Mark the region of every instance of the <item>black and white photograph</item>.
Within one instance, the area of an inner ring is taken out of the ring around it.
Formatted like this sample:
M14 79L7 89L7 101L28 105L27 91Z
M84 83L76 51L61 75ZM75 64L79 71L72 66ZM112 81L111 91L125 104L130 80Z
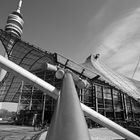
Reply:
M140 140L140 0L0 0L0 140Z

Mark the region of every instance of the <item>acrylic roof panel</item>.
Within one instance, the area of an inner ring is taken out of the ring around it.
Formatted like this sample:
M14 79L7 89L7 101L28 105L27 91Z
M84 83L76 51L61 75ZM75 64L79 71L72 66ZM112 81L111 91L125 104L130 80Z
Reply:
M59 54L57 54L57 61L61 64L67 67L80 74L82 74L82 75L91 79L98 75L97 72L93 71L92 71L89 69L81 65L74 62L75 61L70 60L63 56Z
M46 62L52 63L54 62L53 57L54 59L53 54L51 54L45 51L43 51L35 47L34 46L24 42L20 40L19 39L13 47L9 56L8 55L9 60L13 61L14 62L24 68L28 70L29 71L34 71L40 69L42 64ZM19 78L8 72L3 80L0 84L0 102L18 102L19 98L21 82L23 82Z
M139 101L140 99L140 91L138 87L137 85L136 87L136 82L134 82L134 80L126 78L125 76L121 75L116 72L115 72L107 67L107 66L97 60L92 56L88 57L84 64L83 65L83 66L87 67L92 70L97 72L101 77L101 80L104 80L115 86L125 92L130 96L134 98L134 99ZM137 84L138 86L138 81Z

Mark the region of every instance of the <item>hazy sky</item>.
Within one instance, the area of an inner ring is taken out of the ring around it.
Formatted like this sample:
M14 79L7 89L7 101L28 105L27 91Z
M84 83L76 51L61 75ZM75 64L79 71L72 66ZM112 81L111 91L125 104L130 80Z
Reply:
M46 50L59 53L79 63L81 63L91 54L101 53L100 59L107 65L114 70L127 76L132 77L134 69L137 63L140 56L140 0L39 0L23 0L23 3L21 11L23 15L25 24L24 25L22 39L25 41L40 47ZM4 28L8 16L17 6L18 0L0 0L0 28ZM134 77L134 79L140 80L140 64ZM2 53L2 48L0 48L0 53Z

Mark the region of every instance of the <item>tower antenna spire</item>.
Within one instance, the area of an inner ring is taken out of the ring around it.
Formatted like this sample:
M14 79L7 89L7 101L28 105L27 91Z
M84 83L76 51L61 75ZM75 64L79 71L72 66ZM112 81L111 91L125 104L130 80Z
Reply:
M22 4L22 0L19 0L19 3L17 8L17 12L20 13L20 11Z

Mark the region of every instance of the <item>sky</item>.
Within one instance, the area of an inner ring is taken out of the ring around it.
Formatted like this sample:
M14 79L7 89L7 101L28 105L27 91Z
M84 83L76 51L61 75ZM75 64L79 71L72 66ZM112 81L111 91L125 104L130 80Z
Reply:
M92 54L100 53L100 60L113 70L126 76L132 78L133 73L136 66L140 57L140 0L39 0L23 0L23 4L21 10L22 15L23 13L24 23L22 40L51 52L55 52L65 56L70 59L74 60L75 62L80 63L84 62L87 57ZM16 9L19 0L0 0L0 28L4 29L6 23L7 17L12 11ZM133 78L140 81L140 63ZM4 49L0 43L0 54L3 54Z

